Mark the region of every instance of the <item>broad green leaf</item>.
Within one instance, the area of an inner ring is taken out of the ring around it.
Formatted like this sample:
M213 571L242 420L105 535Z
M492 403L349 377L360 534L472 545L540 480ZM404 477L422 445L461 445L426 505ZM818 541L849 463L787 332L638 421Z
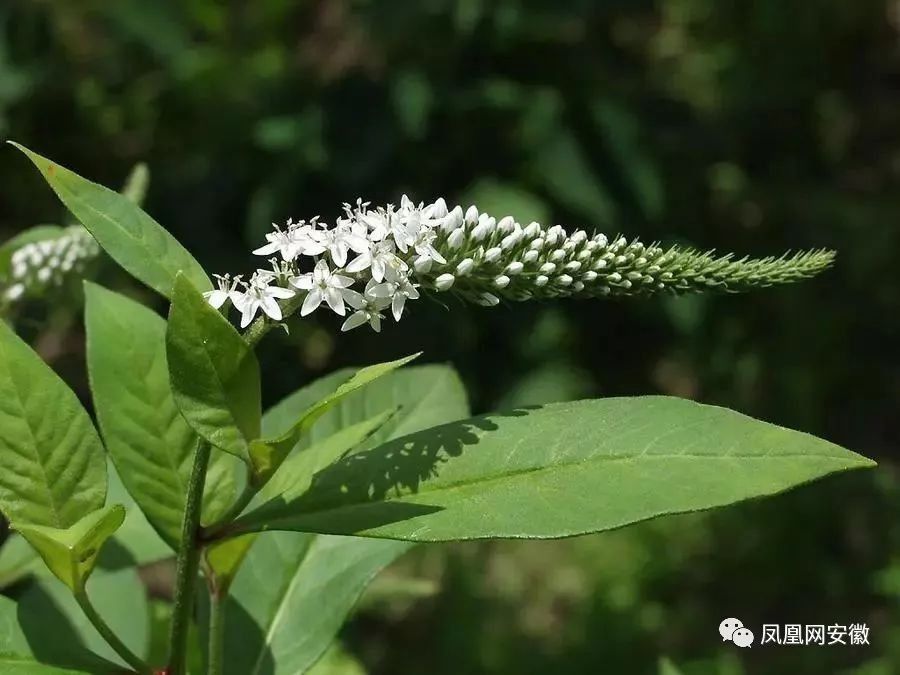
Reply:
M226 611L226 646L225 675L258 675L274 673L303 673L317 661L330 643L365 587L380 570L410 547L406 542L320 536L295 533L272 533L260 537L248 555L234 583Z
M366 670L362 663L351 654L338 642L334 642L309 672L310 675L366 675Z
M251 507L278 496L300 495L307 490L315 474L364 442L396 412L390 410L367 420L350 426L315 444L284 462L274 476L254 498ZM218 542L205 551L206 563L214 573L218 585L227 591L231 584L241 564L254 542L253 534Z
M298 444L297 448L305 448L329 437L349 425L366 420L389 409L397 409L398 413L389 419L372 437L366 445L371 447L390 438L421 430L439 424L468 416L468 403L465 391L457 373L451 367L435 364L408 367L396 370L350 394L323 415ZM266 436L273 437L283 434L294 424L300 415L351 377L355 369L346 368L323 377L287 397L267 411L263 419L263 430Z
M0 548L0 590L12 585L33 574L44 574L49 572L37 553L27 541L22 537L11 532Z
M209 304L187 278L179 275L175 285L166 336L169 373L176 404L191 427L214 446L243 459L248 459L248 442L260 437L260 385L259 366L251 349L227 320Z
M32 582L18 598L17 609L18 626L25 638L33 656L40 662L59 666L81 668L92 673L119 673L125 665L93 627L67 588L53 577ZM140 657L145 657L149 646L149 611L145 589L134 569L107 571L99 568L91 577L87 585L87 593L97 611L131 650Z
M123 296L88 282L85 286L86 304L87 358L95 409L106 446L128 490L154 527L173 549L178 548L193 455L199 438L185 421L175 404L170 386L166 353L166 322L151 310ZM215 518L233 499L234 478L229 465L218 461L210 468L210 479L206 493L205 516Z
M161 538L156 529L152 527L134 499L128 492L111 461L108 466L109 472L109 485L107 499L107 504L122 503L126 508L126 516L123 524L113 537L113 542L101 556L99 564L105 568L107 555L117 554L115 564L109 567L140 566L150 564L173 556L171 549Z
M181 244L128 197L86 179L18 144L12 143L32 161L64 204L92 235L106 252L129 273L167 298L171 295L176 276L180 271L200 290L205 291L211 289L211 283L202 267Z
M0 509L11 523L66 528L104 505L106 491L106 466L103 447L90 419L75 395L55 373L4 323L0 321Z
M356 453L318 473L308 493L293 501L275 500L237 521L237 531L280 529L429 541L501 537L547 538L576 535L610 529L660 515L706 509L777 492L835 472L874 465L870 460L823 440L760 421L729 410L669 397L639 397L581 401L487 415L437 427L392 441L372 450Z
M11 599L0 596L0 671L5 675L71 675L75 673L83 673L87 671L65 669L40 663L35 659L29 646L28 641L18 624L16 603Z
M300 673L306 671L325 651L366 585L382 568L408 548L406 543L275 531L259 536L232 588L226 620L226 673ZM447 366L421 366L396 370L349 395L323 415L307 436L315 446L345 429L364 423L390 411L398 410L365 444L467 416L467 398L456 373ZM279 434L290 428L299 416L347 379L353 371L345 370L326 377L293 394L265 414L263 425L269 434ZM296 454L299 458L311 447Z
M359 370L327 396L313 404L301 414L298 420L286 431L277 437L254 442L250 446L250 454L252 465L252 479L257 486L262 486L268 481L298 442L322 416L349 395L406 364L420 355L418 353L407 357L393 361L366 367Z
M123 567L135 567L150 564L173 556L172 550L159 536L123 485L113 464L108 462L108 482L107 505L124 504L126 511L125 520L102 551L97 564L104 569L119 569ZM31 575L41 576L51 574L33 547L20 535L12 533L0 548L0 589L14 584Z
M56 576L62 582L74 592L81 590L94 569L101 548L123 523L125 516L125 508L119 505L112 505L87 515L69 528L61 529L35 525L20 525L17 530L38 552L47 566Z

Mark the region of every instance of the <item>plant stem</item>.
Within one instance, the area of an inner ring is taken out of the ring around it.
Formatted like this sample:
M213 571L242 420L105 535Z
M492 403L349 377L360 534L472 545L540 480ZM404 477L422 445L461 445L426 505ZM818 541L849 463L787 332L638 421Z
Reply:
M108 644L129 666L142 675L151 675L152 671L149 666L123 643L96 610L88 597L85 589L82 588L74 593L74 597L84 613L91 623Z
M225 621L225 604L228 593L211 588L209 593L210 605L210 617L208 641L208 664L207 675L219 675L223 672Z
M171 629L169 665L166 675L184 675L186 667L188 633L194 603L201 556L201 548L198 541L204 485L212 447L205 441L199 441L195 455L187 495L180 546L178 556L174 606Z

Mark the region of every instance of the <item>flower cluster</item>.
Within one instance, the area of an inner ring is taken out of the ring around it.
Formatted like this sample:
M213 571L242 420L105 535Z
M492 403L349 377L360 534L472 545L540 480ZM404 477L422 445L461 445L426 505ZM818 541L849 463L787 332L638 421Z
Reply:
M87 266L98 257L101 250L91 235L81 226L67 227L59 236L25 244L14 251L9 261L9 269L2 298L5 303L17 303L28 297L38 296L50 289L61 287L67 279L81 275Z
M834 258L831 251L811 251L778 258L742 259L674 247L669 248L577 230L570 233L557 224L548 228L534 222L524 226L509 216L498 220L474 207L449 209L442 198L429 205L416 204L404 196L399 206L373 207L361 200L344 206L344 215L331 227L316 218L309 221L290 221L266 235L267 243L253 253L271 257L271 269L259 269L245 283L240 277L218 276L218 288L206 294L209 303L220 309L230 300L241 313L241 327L246 327L260 311L277 322L298 307L303 317L323 306L344 317L343 331L368 323L377 331L387 309L398 322L408 300L419 299L421 291L451 294L488 307L505 300L577 296L590 297L711 290L738 291L808 278L829 266Z

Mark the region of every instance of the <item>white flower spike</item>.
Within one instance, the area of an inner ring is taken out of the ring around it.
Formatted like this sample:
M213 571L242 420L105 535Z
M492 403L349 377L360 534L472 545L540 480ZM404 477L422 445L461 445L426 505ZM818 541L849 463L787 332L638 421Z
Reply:
M484 306L496 306L499 302L562 297L597 297L711 290L734 291L809 278L832 263L832 251L813 251L775 259L741 260L677 248L667 249L634 241L576 230L570 235L559 224L546 228L535 222L523 226L509 215L498 219L475 208L449 207L442 198L427 206L403 196L399 206L374 207L360 199L354 205L344 204L344 215L332 227L317 221L288 221L285 229L277 228L266 236L267 243L253 252L260 255L278 254L271 271L259 270L241 294L226 275L206 297L213 306L224 307L229 297L241 313L244 327L261 311L275 321L283 317L278 301L298 296L285 307L305 317L324 304L337 314L345 317L347 303L354 310L342 324L343 331L367 324L380 331L383 311L389 307L395 320L401 320L408 301L419 299L421 291L451 293L464 300ZM12 269L17 278L49 258L52 264L54 251L33 247L12 257Z

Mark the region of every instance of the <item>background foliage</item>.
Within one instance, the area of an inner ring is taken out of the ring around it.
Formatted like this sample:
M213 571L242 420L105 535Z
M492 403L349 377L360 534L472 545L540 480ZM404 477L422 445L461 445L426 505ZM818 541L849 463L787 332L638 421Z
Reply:
M900 7L895 0L805 2L710 0L530 0L425 0L415 3L338 0L180 0L8 0L0 6L0 136L12 137L101 183L118 186L135 162L146 161L153 177L146 208L211 270L251 269L250 248L275 219L336 214L340 203L359 196L383 203L404 193L429 201L437 196L531 219L764 255L790 248L830 246L840 251L836 268L812 283L745 296L532 305L487 310L426 303L376 339L363 331L340 335L335 322L311 317L300 330L268 340L262 363L267 404L335 367L388 360L423 348L429 361L452 361L464 376L476 412L506 405L619 394L668 393L726 405L760 418L814 433L880 460L881 469L824 481L786 496L703 515L671 518L612 533L551 543L495 542L421 548L392 571L436 582L426 598L386 601L376 586L343 637L373 673L442 673L619 672L656 672L659 657L668 656L686 673L894 672L900 668L900 492L894 459L898 437L900 302L900 123ZM720 641L715 627L728 614L748 623L869 623L871 648L736 649ZM62 304L27 307L17 326L78 390L86 390L79 300L67 297ZM16 152L0 155L0 241L36 223L65 220L61 208ZM100 272L103 284L126 290L130 282L110 264Z

